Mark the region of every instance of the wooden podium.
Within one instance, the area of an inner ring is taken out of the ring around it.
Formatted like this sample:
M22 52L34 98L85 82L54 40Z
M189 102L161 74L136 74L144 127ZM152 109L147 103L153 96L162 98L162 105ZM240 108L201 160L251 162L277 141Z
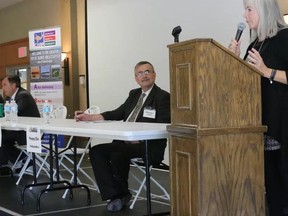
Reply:
M261 120L261 101L260 74L252 67L232 53L227 49L212 39L194 39L167 46L169 47L170 68L171 118L171 125L167 129L169 133L170 152L171 212L173 216L202 216L206 215L217 216L265 216L264 179L264 154L263 133L266 129Z

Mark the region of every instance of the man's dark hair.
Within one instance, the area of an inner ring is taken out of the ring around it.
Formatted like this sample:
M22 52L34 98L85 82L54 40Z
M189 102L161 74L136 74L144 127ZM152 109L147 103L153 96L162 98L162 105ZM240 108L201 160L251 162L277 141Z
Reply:
M135 65L134 70L135 71L137 67L145 64L149 64L152 68L154 73L154 67L150 62L146 61L141 61L139 62Z
M21 80L19 76L17 75L8 75L7 77L10 84L11 84L15 83L16 85L16 87L20 88L21 86Z

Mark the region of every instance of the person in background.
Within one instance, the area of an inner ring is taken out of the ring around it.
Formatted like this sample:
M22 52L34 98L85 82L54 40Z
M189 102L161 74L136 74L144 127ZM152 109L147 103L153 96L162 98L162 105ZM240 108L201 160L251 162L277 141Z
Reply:
M18 106L18 116L35 117L40 117L39 111L35 101L31 94L23 88L21 86L21 81L18 75L12 75L11 76L7 76L2 80L2 84L3 92L6 97L6 100L10 100L14 99ZM2 130L2 145L0 148L0 174L3 176L11 174L11 170L8 167L8 160L13 164L16 160L19 155L20 150L14 146L17 142L20 145L26 145L26 131L16 131Z
M243 0L245 9L244 16L251 32L251 43L248 48L244 59L262 73L261 80L262 102L262 119L263 125L268 125L268 131L264 134L265 184L266 194L270 216L277 216L288 215L288 87L287 83L288 77L288 27L285 23L279 9L277 0ZM241 42L232 39L229 45L229 49L236 54L240 56L240 48Z
M109 200L107 206L107 210L111 212L116 212L122 210L126 206L130 199L131 195L128 189L128 177L130 165L130 159L140 157L145 158L145 143L142 141L127 142L118 140L113 140L113 142L108 144L102 144L92 147L90 151L90 159L97 183L101 194L102 200ZM76 121L88 121L111 120L117 120L143 122L170 123L170 94L158 87L155 83L156 73L152 64L146 61L141 61L135 65L134 72L135 79L141 88L131 90L128 97L124 103L116 109L112 111L108 111L101 114L90 115L76 110L75 115ZM167 139L160 139L158 140L149 140L148 143L150 151L150 163L155 165L160 163L163 159ZM138 113L134 112L140 110Z

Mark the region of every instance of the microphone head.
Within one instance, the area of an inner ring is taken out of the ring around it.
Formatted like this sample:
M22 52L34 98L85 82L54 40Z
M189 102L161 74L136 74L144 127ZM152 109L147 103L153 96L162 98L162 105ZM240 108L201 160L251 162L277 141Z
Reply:
M175 26L177 27L173 28L172 33L173 36L179 35L181 32L182 31L181 26Z
M244 29L246 28L246 24L242 22L240 22L237 26L237 30L235 38L236 41L239 41L240 38Z
M182 30L181 26L176 26L174 29L173 27L172 34L174 37L174 42L179 42L179 34L180 34Z
M237 29L241 31L242 31L246 28L246 24L242 22L241 22L237 25Z

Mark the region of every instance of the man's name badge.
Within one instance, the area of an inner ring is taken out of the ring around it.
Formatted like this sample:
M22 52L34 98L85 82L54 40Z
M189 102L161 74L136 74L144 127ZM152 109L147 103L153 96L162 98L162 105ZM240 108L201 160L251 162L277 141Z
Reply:
M155 119L156 115L156 110L148 107L146 108L145 106L144 110L143 117Z

